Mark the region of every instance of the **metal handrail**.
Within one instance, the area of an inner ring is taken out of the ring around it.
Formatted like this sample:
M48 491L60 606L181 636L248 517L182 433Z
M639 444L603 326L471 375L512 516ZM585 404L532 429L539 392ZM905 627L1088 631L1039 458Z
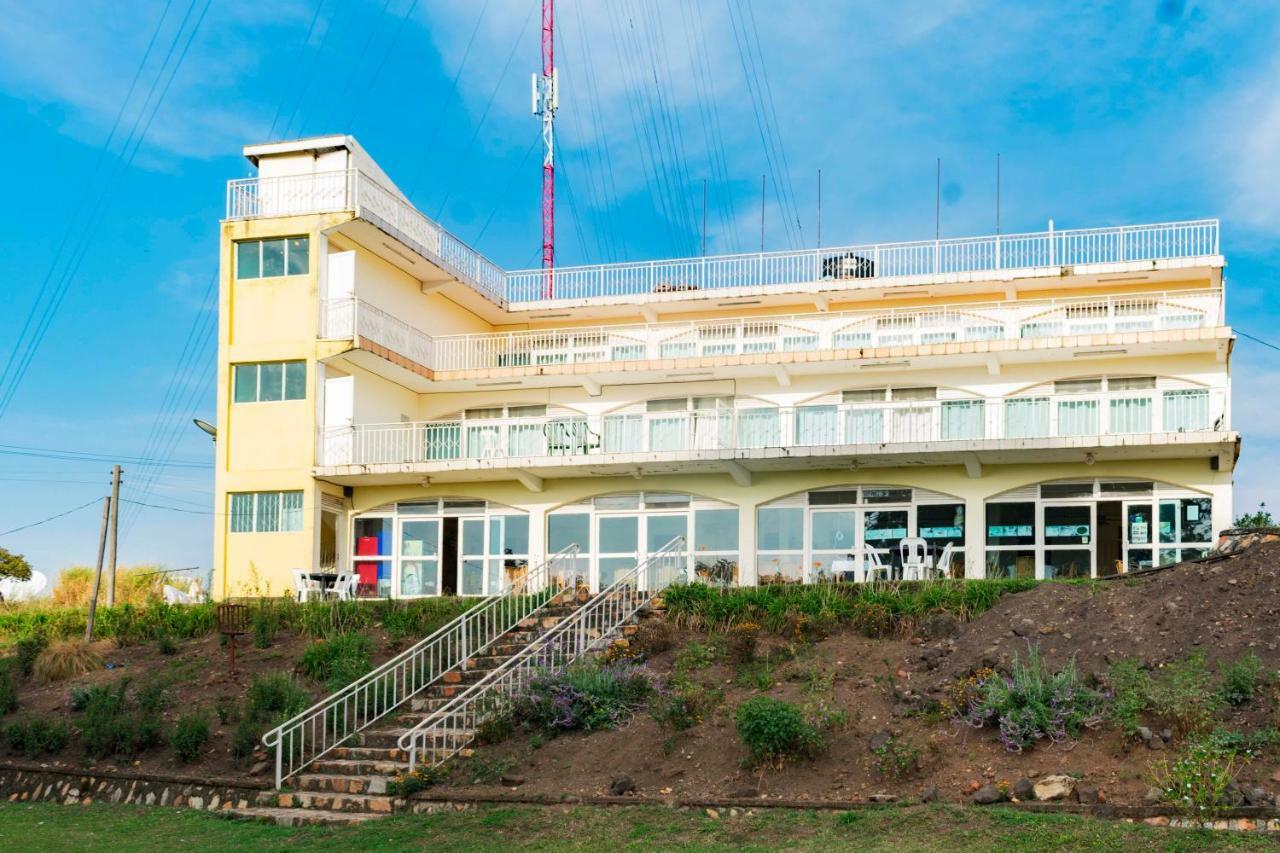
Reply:
M580 547L573 543L504 586L501 591L463 613L420 642L263 735L262 742L275 750L275 783L277 788L288 778L408 700L448 672L466 665L467 661L492 645L499 637L542 608L573 579L563 571L564 563L570 566Z
M521 694L535 675L563 669L584 655L607 644L620 628L685 570L685 537L677 536L592 598L567 618L405 733L398 740L399 749L408 751L410 773L415 769L419 752L423 752L429 767L439 766L474 740L476 727L512 698Z

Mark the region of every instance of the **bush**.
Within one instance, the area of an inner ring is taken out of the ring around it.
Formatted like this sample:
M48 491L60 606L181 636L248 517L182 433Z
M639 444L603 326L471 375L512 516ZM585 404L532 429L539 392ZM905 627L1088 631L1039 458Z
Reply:
M330 639L313 643L302 656L299 668L307 677L324 684L329 690L338 690L372 670L371 656L373 648L372 641L362 635L354 633L342 633Z
M256 677L246 694L245 707L245 718L262 723L277 723L289 719L312 705L310 693L286 673L274 673Z
M895 737L891 737L872 752L876 755L877 769L881 776L896 781L907 779L919 770L921 754L921 749L908 739Z
M251 621L254 638L254 648L263 649L270 647L274 641L279 625L279 618L274 608L270 606L263 600L252 610Z
M1153 673L1142 670L1135 661L1124 661L1112 665L1109 672L1110 685L1113 695L1111 715L1127 734L1132 734L1140 723L1142 714L1147 713L1185 734L1202 732L1210 727L1221 699L1219 693L1211 688L1212 677L1206 667L1203 654L1198 653L1181 662L1170 663Z
M1073 660L1057 673L1050 673L1041 661L1037 648L1029 646L1025 664L1015 654L1011 667L1011 676L1006 678L995 673L976 686L968 717L969 724L976 728L995 722L999 726L1000 740L1010 752L1022 752L1044 737L1056 743L1079 736L1083 727L1101 721L1102 695L1081 684Z
M15 671L18 667L16 660L0 660L0 715L8 714L18 708L18 681Z
M587 662L572 665L563 670L536 676L531 680L527 693L515 701L512 711L514 720L535 730L551 734L573 730L589 731L614 728L630 720L636 711L644 706L653 690L651 680L644 669L628 662L609 665Z
M203 712L194 712L180 716L170 736L170 743L174 750L177 760L182 763L191 763L200 757L210 737L209 723Z
M101 656L87 643L82 640L62 640L53 643L39 653L33 665L33 674L40 681L48 683L82 675L100 669L104 663Z
M156 679L137 689L135 697L138 707L149 713L156 714L172 706L173 700L168 688L162 681Z
M705 643L691 641L675 655L674 668L678 673L686 673L691 671L708 667L715 661L716 655L715 649Z
M756 696L743 702L734 713L738 735L748 750L752 761L757 764L778 763L789 757L811 757L822 748L824 741L821 733L807 721L802 710L795 705L766 696Z
M19 637L15 642L16 658L21 676L28 677L32 675L35 662L40 653L48 646L48 636L43 632L32 632Z
M234 758L244 760L252 756L259 746L261 737L266 728L247 717L242 717L237 724L232 736L231 753Z
M678 677L657 687L649 703L649 715L661 726L674 732L681 732L700 724L722 699L722 693L695 683L686 678Z
M387 781L387 793L393 797L405 798L445 780L448 772L442 767L429 767L425 765L418 765L412 773L405 773Z
M1237 757L1235 752L1202 740L1195 740L1190 743L1180 756L1155 763L1152 770L1155 787L1160 790L1163 801L1175 807L1187 818L1199 821L1213 820L1231 805L1227 797L1228 787L1234 780Z
M239 718L239 709L237 701L233 696L225 695L220 695L215 700L214 709L220 725L225 725Z
M674 631L671 625L665 619L657 618L650 618L640 622L635 633L631 639L631 645L641 657L650 658L669 650L674 644Z
M1219 665L1220 681L1218 696L1221 701L1233 705L1241 705L1251 700L1260 689L1262 678L1262 664L1256 653L1250 652L1230 664L1225 662Z
M6 736L12 750L32 759L43 754L61 752L70 741L71 734L69 725L64 721L51 722L41 717L31 717L11 723L6 730Z
M98 759L114 756L130 757L158 745L163 739L163 726L157 711L140 708L130 702L127 695L129 680L125 678L108 685L95 685L88 690L84 697L84 717L81 724L81 743L86 755Z
M178 650L177 644L167 632L162 632L156 637L157 650L163 655L170 656L176 654Z
M733 665L742 665L747 664L755 660L757 651L760 626L753 622L740 622L729 628L725 635L725 646L728 659Z

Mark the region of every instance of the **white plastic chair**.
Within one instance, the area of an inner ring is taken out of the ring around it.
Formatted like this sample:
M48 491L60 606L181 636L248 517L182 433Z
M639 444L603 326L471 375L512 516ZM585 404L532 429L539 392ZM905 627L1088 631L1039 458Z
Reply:
M162 589L164 600L168 604L172 605L181 604L188 604L192 603L191 597L186 593L168 584L164 584Z
M322 592L319 581L311 578L308 574L301 569L294 568L293 573L297 602L307 602L312 596L321 597Z
M872 546L867 546L865 550L865 570L863 578L864 582L883 579L888 579L888 567L882 562L880 552Z
M339 572L333 585L328 591L328 593L339 600L350 600L354 598L356 575L351 572Z
M953 543L948 543L944 548L939 557L935 565L934 570L938 578L946 578L950 576L951 566L954 549Z
M927 543L922 537L906 537L899 544L903 576L903 580L921 580L928 565L927 552Z

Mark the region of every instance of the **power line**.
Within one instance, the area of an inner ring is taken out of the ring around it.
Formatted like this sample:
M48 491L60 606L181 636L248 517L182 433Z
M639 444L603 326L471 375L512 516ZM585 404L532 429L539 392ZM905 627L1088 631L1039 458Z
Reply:
M1239 335L1254 342L1274 350L1280 351L1280 346L1241 331L1237 326L1234 331Z
M115 455L50 448L33 447L20 445L0 444L0 454L36 458L41 458L79 462L118 462L132 464L141 464L158 461L153 457L149 458L137 456ZM212 468L212 463L193 460L171 460L167 463L175 467L196 468Z
M0 532L0 536L5 536L42 525L51 521L64 517L93 505L96 505L103 499L99 498L94 499L76 507L38 521Z
M182 513L204 515L213 515L217 514L210 510L200 510L148 503L124 498L120 498L121 503L126 503L142 507L166 510Z
M289 95L292 91L305 54L307 45L309 44L319 18L327 0L318 0L306 34L299 47L284 90L284 94L281 98L278 105L270 127L269 136L274 139L276 126L282 115L283 109Z

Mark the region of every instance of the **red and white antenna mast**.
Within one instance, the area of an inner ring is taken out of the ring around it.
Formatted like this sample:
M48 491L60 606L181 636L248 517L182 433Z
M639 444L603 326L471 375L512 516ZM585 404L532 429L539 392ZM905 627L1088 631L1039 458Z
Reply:
M542 61L541 75L534 73L532 83L532 99L533 115L541 117L544 155L542 170L542 266L545 271L544 297L551 298L554 290L553 273L555 258L554 242L555 228L554 181L554 119L558 104L558 76L554 62L554 0L542 0L542 37L541 41Z

